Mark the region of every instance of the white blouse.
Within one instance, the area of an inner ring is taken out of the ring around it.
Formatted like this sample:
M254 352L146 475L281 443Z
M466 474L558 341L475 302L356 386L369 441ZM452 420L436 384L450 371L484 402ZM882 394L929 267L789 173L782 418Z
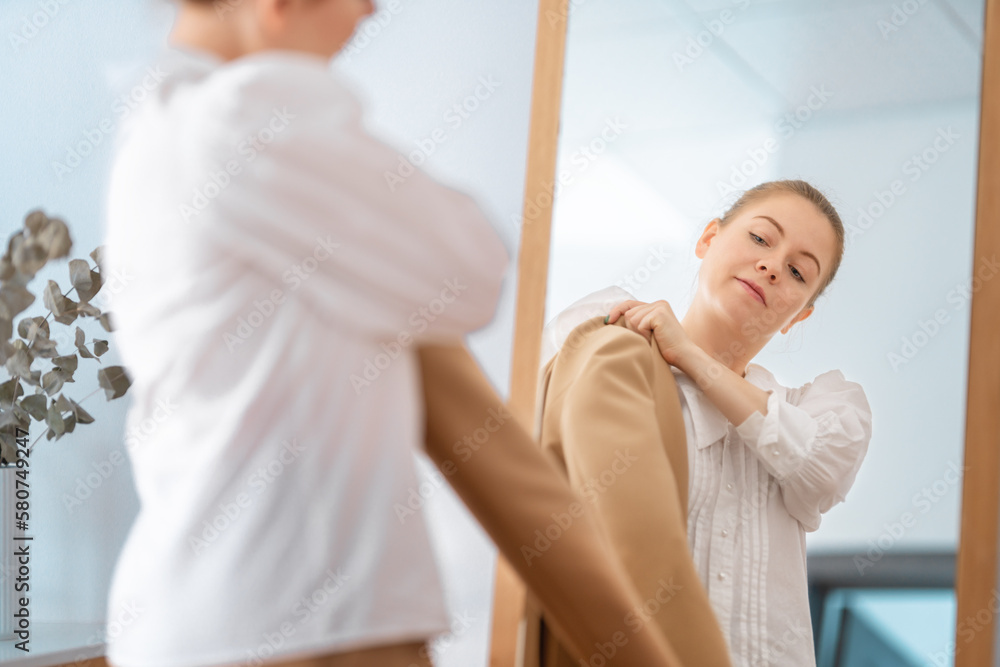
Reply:
M799 388L784 388L764 367L751 363L747 365L746 380L768 392L766 416L756 411L737 427L730 423L686 373L671 365L680 390L689 454L688 537L692 556L728 644L734 667L811 667L816 665L808 598L805 533L819 529L822 514L845 499L867 451L871 435L871 410L862 386L847 380L838 369L826 372ZM616 286L583 297L547 324L543 340L542 366L553 356L576 325L634 296Z
M440 577L423 512L400 513L420 484L413 452L423 446L423 414L414 344L421 341L454 341L492 321L510 255L473 199L435 182L416 168L394 181L402 157L365 131L359 102L323 59L292 51L267 51L225 63L210 54L168 47L154 65L162 81L122 124L106 202L105 259L117 349L133 380L125 438L141 508L114 569L107 611L108 658L121 667L173 667L297 658L380 644L428 639L450 628Z

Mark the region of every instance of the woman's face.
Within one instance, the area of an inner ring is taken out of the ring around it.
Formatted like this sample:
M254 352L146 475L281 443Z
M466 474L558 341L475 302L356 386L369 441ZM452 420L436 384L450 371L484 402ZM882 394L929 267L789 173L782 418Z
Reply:
M786 332L791 325L810 315L814 307L804 308L830 272L836 248L836 238L831 224L812 202L798 195L786 192L774 195L747 205L724 227L720 227L718 217L709 223L696 246L696 255L703 259L696 298L701 300L722 318L731 322L745 336L771 336L779 330ZM752 286L759 287L760 296L755 295Z

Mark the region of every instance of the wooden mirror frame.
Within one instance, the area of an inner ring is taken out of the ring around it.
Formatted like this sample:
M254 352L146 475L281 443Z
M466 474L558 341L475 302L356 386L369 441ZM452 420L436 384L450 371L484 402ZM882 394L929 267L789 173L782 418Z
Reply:
M954 641L956 667L983 667L993 664L997 613L989 606L997 587L998 543L1000 536L1000 309L1000 281L985 280L973 293L971 306L963 485L955 586L957 607ZM533 423L537 374L545 312L554 190L550 189L556 173L569 0L539 0L524 204L518 266L518 287L514 327L509 409L525 426ZM985 0L977 195L972 271L1000 251L1000 0ZM498 555L494 595L489 665L493 667L515 666L519 627L526 600L525 586L502 555ZM958 629L985 609L991 620L967 642Z

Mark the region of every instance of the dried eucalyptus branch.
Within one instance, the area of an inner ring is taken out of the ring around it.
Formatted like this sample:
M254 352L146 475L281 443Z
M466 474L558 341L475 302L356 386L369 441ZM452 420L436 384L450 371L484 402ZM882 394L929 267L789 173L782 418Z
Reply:
M49 315L21 318L16 328L18 338L14 338L14 319L37 299L26 287L49 260L67 257L73 245L66 223L57 218L50 218L38 209L27 215L22 229L10 236L5 254L0 259L0 361L11 378L0 384L0 464L16 460L16 428L28 430L32 419L46 424L45 438L58 439L74 430L76 424L92 423L94 419L78 403L61 392L65 383L73 383L80 357L98 359L108 350L108 340L92 339L92 350L87 347L85 334L79 326L75 327L74 344L76 351L69 354L59 354L57 343L51 337L49 318L59 324L70 325L79 317L94 317L107 332L113 331L110 317L90 302L103 288L101 246L89 254L96 266L92 268L86 260L74 259L69 260L69 275L72 288L64 293L56 281L49 280L43 292L43 304L49 311ZM98 369L99 388L104 389L107 401L118 398L126 393L131 381L122 365ZM51 359L52 369L44 373L31 367L37 359ZM26 395L22 381L34 387L33 393ZM78 302L68 297L75 290Z

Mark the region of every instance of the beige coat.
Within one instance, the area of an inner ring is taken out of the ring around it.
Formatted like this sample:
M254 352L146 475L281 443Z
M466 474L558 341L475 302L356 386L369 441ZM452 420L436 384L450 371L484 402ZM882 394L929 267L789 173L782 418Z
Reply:
M542 450L556 462L573 487L596 511L606 539L625 567L643 602L618 622L627 637L631 638L648 619L665 634L684 665L703 667L730 667L728 648L690 554L686 527L688 479L687 443L677 384L668 363L662 358L656 342L626 328L624 317L607 326L599 315L579 324L540 373L535 429ZM556 639L529 597L520 656L525 667L567 667L579 665Z

